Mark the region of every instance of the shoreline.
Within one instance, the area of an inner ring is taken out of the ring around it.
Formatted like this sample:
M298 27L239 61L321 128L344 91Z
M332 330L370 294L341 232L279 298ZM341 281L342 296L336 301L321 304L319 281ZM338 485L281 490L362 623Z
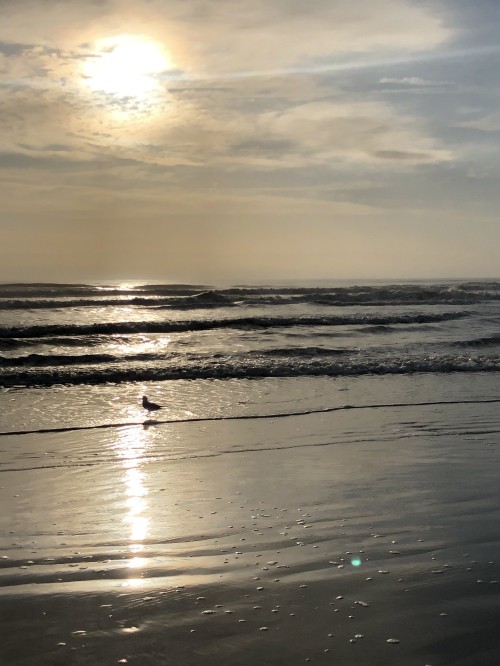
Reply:
M496 664L500 653L495 629L500 613L496 603L500 574L497 487L499 417L493 405L420 406L410 412L398 407L261 420L169 424L161 427L20 436L10 455L21 463L22 471L1 473L0 500L6 509L0 520L0 618L6 631L0 654L9 666L112 663L148 664L289 664L319 663L426 666ZM41 458L53 466L36 469L36 458Z

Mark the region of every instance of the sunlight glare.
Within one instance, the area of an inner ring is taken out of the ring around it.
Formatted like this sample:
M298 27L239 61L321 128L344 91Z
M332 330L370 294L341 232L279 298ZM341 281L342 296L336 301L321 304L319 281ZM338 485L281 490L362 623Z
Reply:
M171 62L161 45L145 37L123 35L115 38L102 40L98 43L95 55L84 63L83 74L88 86L94 91L122 97L142 98L146 97L159 87L158 75L171 67Z
M135 588L142 586L144 583L144 581L140 579L134 578L130 578L124 583L122 583L122 587L126 587Z
M121 430L115 446L115 451L123 467L124 473L122 480L122 491L125 497L123 503L126 511L122 521L127 528L130 552L131 556L128 565L129 569L140 570L147 564L147 559L136 554L144 551L144 541L148 535L150 522L149 516L148 491L146 480L146 475L142 468L142 464L147 447L147 440L143 431L135 430ZM130 579L129 584L134 587L141 584L140 579Z
M130 569L144 568L147 564L147 558L134 557L129 560L127 567Z

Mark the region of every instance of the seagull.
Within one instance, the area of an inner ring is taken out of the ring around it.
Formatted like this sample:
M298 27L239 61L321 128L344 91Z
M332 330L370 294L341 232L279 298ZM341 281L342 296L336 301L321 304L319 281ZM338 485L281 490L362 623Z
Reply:
M151 412L159 410L162 408L161 406L148 400L147 396L143 396L142 400L142 404L145 409L149 412Z

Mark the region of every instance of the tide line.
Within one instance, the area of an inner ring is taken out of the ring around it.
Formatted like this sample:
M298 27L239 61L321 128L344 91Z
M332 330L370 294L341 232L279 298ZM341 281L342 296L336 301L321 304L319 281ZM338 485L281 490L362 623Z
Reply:
M395 408L476 404L485 404L500 403L500 397L490 399L462 400L450 400L411 402L387 403L359 405L342 405L317 409L281 413L204 417L199 417L184 419L150 420L132 422L110 423L82 426L68 426L56 428L45 428L29 430L4 431L0 432L0 436L15 436L35 434L61 433L79 431L148 426L188 423L199 423L225 421L268 419L285 418L330 413L339 411L372 409Z

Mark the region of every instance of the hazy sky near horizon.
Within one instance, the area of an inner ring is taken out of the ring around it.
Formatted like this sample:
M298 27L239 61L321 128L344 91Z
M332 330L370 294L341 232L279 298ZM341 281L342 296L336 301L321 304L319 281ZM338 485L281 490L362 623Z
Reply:
M75 281L98 279L147 279L197 281L310 278L500 277L500 1L485 0L275 0L0 0L0 281Z

